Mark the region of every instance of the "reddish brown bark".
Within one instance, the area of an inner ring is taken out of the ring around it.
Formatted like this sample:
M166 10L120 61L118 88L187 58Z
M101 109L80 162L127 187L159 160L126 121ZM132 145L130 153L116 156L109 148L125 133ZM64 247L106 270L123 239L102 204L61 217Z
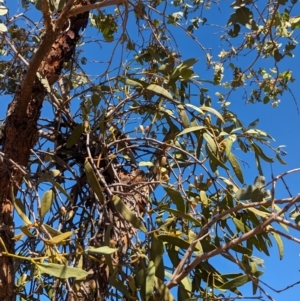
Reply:
M0 235L9 253L14 253L14 243L12 239L14 234L12 214L13 208L11 199L12 189L13 185L15 194L22 180L22 174L18 166L12 164L8 159L10 159L20 166L27 167L31 149L37 141L37 123L45 96L47 92L44 87L36 77L31 81L25 76L21 86L27 85L22 94L22 88L18 89L12 102L8 108L3 140L2 147L2 151L5 155L4 160L0 162ZM41 74L52 84L57 80L61 72L64 62L68 61L74 53L76 45L80 36L79 31L86 26L88 21L88 11L73 17L65 22L65 28L61 28L60 33L53 32L49 39L54 41L54 43L48 41L44 42L43 57L32 58L40 62L38 70L33 70L34 74L38 71ZM11 257L3 256L0 252L0 301L11 301L15 300L14 287L14 274L13 261ZM89 0L76 1L77 6L91 4ZM0 251L4 251L1 246ZM29 99L26 95L30 95Z

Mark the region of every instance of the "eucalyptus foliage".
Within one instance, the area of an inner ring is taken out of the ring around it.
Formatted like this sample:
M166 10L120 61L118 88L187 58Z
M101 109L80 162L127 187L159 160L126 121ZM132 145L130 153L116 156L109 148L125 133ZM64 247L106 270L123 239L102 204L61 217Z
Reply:
M13 257L15 276L14 294L21 300L117 300L229 300L251 296L243 293L243 285L251 282L253 295L260 299L269 297L261 280L265 268L260 253L270 256L270 247L277 246L280 260L284 255L283 237L295 241L288 228L299 230L299 196L276 197L276 183L291 172L266 180L265 163L285 164L282 152L270 134L261 129L255 115L251 124L245 124L239 111L231 110L231 102L238 101L243 105L260 102L277 108L286 93L293 95L290 85L294 80L292 70L285 70L283 62L297 51L300 19L294 12L299 10L300 4L291 0L265 1L237 0L233 2L217 0L173 1L154 0L146 1L109 0L105 1L25 0L15 2L0 0L0 67L1 71L0 92L4 99L19 93L26 75L39 53L39 46L48 38L47 25L54 28L66 6L71 5L65 24L56 35L57 39L64 34L74 40L69 22L76 13L89 12L89 22L82 30L73 55L64 60L60 74L46 78L52 67L50 59L39 64L35 80L46 91L40 116L37 122L36 139L25 167L1 152L2 164L20 170L22 179L19 185L11 185L11 201L15 210L14 251L9 250L1 237L2 256ZM244 167L248 163L258 176L250 182ZM5 138L6 117L1 126ZM224 270L223 265L230 266L232 271Z

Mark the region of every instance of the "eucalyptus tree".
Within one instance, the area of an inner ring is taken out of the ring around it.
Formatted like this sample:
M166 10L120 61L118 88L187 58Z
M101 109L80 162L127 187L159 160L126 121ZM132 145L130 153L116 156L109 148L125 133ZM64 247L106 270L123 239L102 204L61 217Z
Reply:
M258 119L245 126L240 111L234 112L230 103L234 97L245 103L261 102L277 107L285 93L292 93L290 85L294 80L291 70L285 69L284 61L297 51L297 37L300 20L295 14L300 5L295 1L265 1L237 0L232 3L220 0L170 1L156 0L142 1L109 0L105 1L83 0L25 0L13 2L0 0L1 99L10 101L1 126L0 197L1 254L0 259L0 300L16 300L103 300L116 299L137 300L229 300L243 297L243 285L250 282L258 299L269 297L260 278L264 271L262 261L257 255L262 252L268 255L272 244L277 245L281 259L284 248L282 238L299 241L286 230L299 230L297 204L300 198L286 192L286 198L276 198L276 183L297 170L284 173L266 181L263 162L284 164L283 151L274 144L272 136L258 128ZM257 176L253 183L247 183L243 164L254 157ZM222 271L223 262L232 266L232 273ZM213 257L219 264L211 263Z

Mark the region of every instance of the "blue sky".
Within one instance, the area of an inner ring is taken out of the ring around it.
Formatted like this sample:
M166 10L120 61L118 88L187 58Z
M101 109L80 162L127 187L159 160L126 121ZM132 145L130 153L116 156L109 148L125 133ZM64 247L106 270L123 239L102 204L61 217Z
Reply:
M276 108L272 108L271 104L265 105L261 103L251 104L246 104L240 93L233 93L229 100L231 103L230 109L236 112L245 125L258 118L261 119L258 127L272 135L275 139L273 146L286 145L287 156L283 158L287 163L285 166L278 163L272 165L274 176L295 168L300 167L300 159L299 155L300 143L300 117L297 106L300 105L298 97L300 76L299 66L300 49L295 52L295 58L285 58L281 64L281 68L291 69L296 82L290 86L296 98L296 105L291 95L287 93L281 98L281 104ZM299 280L300 260L300 248L297 244L283 239L285 244L285 250L284 259L280 262L276 245L272 248L270 258L262 254L255 254L264 259L266 268L262 280L268 283L276 289L281 289ZM179 40L180 45L183 55L183 59L194 57L199 58L199 62L195 66L194 70L204 79L209 78L209 72L206 72L205 62L202 52L198 46L180 30L176 29L174 31ZM211 27L204 25L195 34L198 40L208 44L213 48L215 53L219 52L225 46L217 39L219 29L215 27ZM269 288L265 290L278 301L295 300L295 296L300 296L300 285L280 294L273 293ZM85 55L89 61L95 60L98 61L101 54L101 61L109 60L110 52L102 53L99 45L89 49ZM254 167L254 157L248 156L247 162L251 166L244 168L246 183L252 183L257 173ZM216 20L208 18L208 23L216 23L221 22L225 25L228 18L229 9L225 5L221 5L220 12L216 11ZM300 174L295 174L288 177L287 181L290 190L294 196L299 192ZM4 118L8 102L11 101L10 97L1 97L0 114L0 118ZM213 107L218 107L218 98L213 94L218 91L218 87L210 87L213 101ZM16 12L18 1L7 1L7 5L11 10L11 16ZM265 175L268 181L271 179L271 169L270 165L264 164ZM232 267L222 266L219 271L239 272L237 269L232 270ZM287 196L282 185L278 192L277 198ZM86 71L96 74L97 72L91 63ZM42 116L47 117L49 105L45 104ZM247 284L245 296L251 295L251 286ZM266 61L258 61L262 68L270 63ZM86 35L94 35L96 31L87 31ZM32 16L36 16L34 10L29 12ZM136 28L132 27L132 33L134 34ZM106 46L103 43L103 50ZM247 64L247 56L245 60Z

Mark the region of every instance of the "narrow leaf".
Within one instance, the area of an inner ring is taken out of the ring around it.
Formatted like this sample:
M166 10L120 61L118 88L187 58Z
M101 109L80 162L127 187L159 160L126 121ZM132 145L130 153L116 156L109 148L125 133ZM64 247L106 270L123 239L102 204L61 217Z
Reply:
M219 160L213 152L209 144L207 142L206 147L206 151L208 156L211 160L215 166L219 166L225 169L225 170L229 170L229 169L223 162Z
M145 285L145 296L144 300L148 301L149 300L150 300L153 294L154 288L155 267L155 266L153 261L150 261L149 264L148 268L146 272Z
M167 286L165 285L163 281L156 277L155 276L154 282L155 280L155 287L159 294L162 301L175 301L174 298L171 293Z
M70 202L73 203L73 201L69 194L66 191L59 183L54 181L55 180L49 179L48 182L49 182L63 194L67 197Z
M150 260L152 260L154 262L155 268L155 274L158 278L163 279L164 279L165 275L164 260L163 262L164 247L163 243L161 240L157 239L157 234L154 232L152 235L151 241Z
M178 300L193 301L190 299L191 295L192 290L193 292L191 281L189 276L188 276L183 279L182 278L181 284L178 288Z
M125 220L131 223L135 228L140 230L146 233L147 231L147 230L144 225L141 221L125 204L118 196L113 196L113 198L112 200L118 212L123 216Z
M111 248L107 246L103 246L105 247L93 248L89 248L85 250L89 253L98 254L109 255L114 253L119 250L117 249L119 248Z
M225 123L224 119L220 113L216 110L210 107L205 106L201 106L200 108L202 111L206 111L211 113L218 117L222 122L223 123Z
M257 144L253 143L251 144L254 149L255 153L259 156L265 161L271 163L273 163L273 159L267 156Z
M278 248L279 252L280 260L282 260L284 255L284 247L281 237L278 233L274 232L271 232L274 237L274 238L276 241Z
M32 234L29 230L28 226L21 226L21 230L26 236L27 234L27 236L32 238L36 236L37 235Z
M236 199L241 200L247 200L251 199L252 193L254 191L255 187L254 185L249 185L245 188L242 188L237 191L235 197Z
M54 194L53 190L50 190L46 191L42 198L41 203L41 217L43 218L45 215L50 209L52 205L54 198Z
M24 205L20 199L18 198L13 198L13 201L14 207L20 217L27 225L32 224L32 223L29 219L26 213Z
M241 286L250 281L250 277L249 279L248 275L241 275L223 284L220 288L221 289L232 289Z
M167 186L163 186L163 188L176 206L179 211L184 213L185 211L185 207L184 200L181 194L178 190L176 190L173 188Z
M228 156L228 159L236 176L241 183L244 184L244 180L242 171L238 161L236 157L231 152Z
M146 89L155 93L156 94L163 96L168 99L171 100L173 100L173 98L171 94L166 90L160 86L155 84L150 84Z
M87 276L88 274L87 272L81 269L76 268L53 263L40 263L34 262L34 263L42 274L48 274L61 279L74 278L81 279Z
M97 196L102 205L105 201L104 195L102 191L101 187L97 178L92 167L88 161L89 160L86 160L84 165L87 177L87 179L91 187Z
M71 135L68 139L66 143L66 147L69 148L71 148L79 139L83 132L83 124L78 124L73 131Z
M43 224L43 226L49 234L53 237L57 236L63 233L53 228L47 224Z
M67 231L69 232L65 232L60 234L49 240L45 241L46 243L51 244L59 244L63 242L67 239L72 236L74 232L72 231Z
M176 135L179 136L192 132L196 132L197 131L206 129L206 126L192 126L194 127L190 127L185 129Z
M119 291L125 296L127 296L129 298L131 297L126 286L125 286L123 282L122 282L114 276L113 275L109 277L109 283Z
M140 80L134 79L132 79L126 78L124 82L125 82L126 85L129 85L135 87L144 87L146 83L142 84Z
M211 136L209 134L205 133L204 132L203 136L209 146L209 147L211 151L214 155L217 153L217 147L215 142Z
M177 246L182 249L188 249L189 245L190 247L190 242L184 240L176 236L175 236L164 234L160 235L158 235L157 238L163 241L173 245ZM196 251L201 251L197 248L195 248Z
M237 228L239 230L244 233L249 232L251 229L243 223L243 222L236 218L233 218L233 221Z
M190 124L190 122L187 114L183 105L181 105L181 104L177 106L179 113L180 118L182 122L183 126L185 129L189 128Z
M251 211L257 215L262 217L267 218L269 215L269 213L259 210L255 208L250 208L252 207L246 209L250 211Z
M198 107L194 105L190 104L186 104L184 105L193 109L202 115L204 115L204 112Z
M201 222L198 220L194 218L189 214L187 214L178 210L172 209L168 207L162 206L164 207L160 207L160 209L171 213L177 216L179 216L191 222L192 222L193 225L202 226Z

